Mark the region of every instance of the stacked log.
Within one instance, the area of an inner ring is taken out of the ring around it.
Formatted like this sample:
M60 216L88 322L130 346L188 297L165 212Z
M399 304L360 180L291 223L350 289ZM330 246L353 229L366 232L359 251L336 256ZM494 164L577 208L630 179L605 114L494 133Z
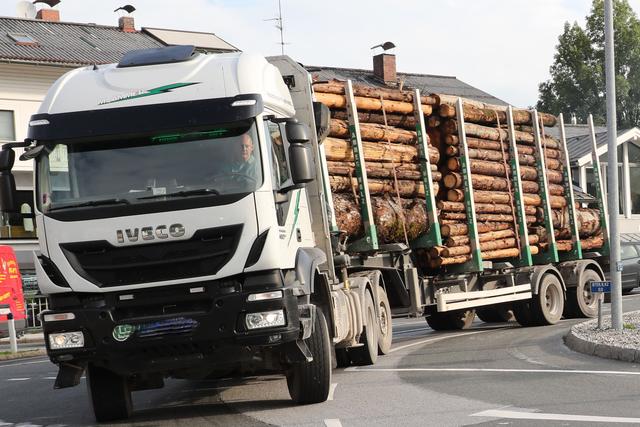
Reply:
M360 132L374 220L377 230L379 242L384 243L411 241L425 232L428 226L425 202L425 192L420 171L412 92L406 91L376 88L360 85L352 85L360 124ZM324 141L330 185L338 228L353 240L363 236L363 229L358 200L359 196L352 148L349 136L347 105L344 82L332 81L313 85L316 99L328 106L331 112L330 134ZM428 154L432 167L432 181L431 191L438 193L442 176L436 167L440 159L440 151L429 142ZM437 100L430 96L422 96L421 101L425 120L432 112Z
M509 150L509 134L506 128L506 108L466 100L463 104L464 129L466 134L480 248L484 260L516 258L520 255L516 216L515 186L511 174ZM471 258L471 248L468 236L467 216L465 211L462 168L460 156L461 148L455 100L444 96L439 96L438 120L430 120L429 124L438 124L442 149L440 167L444 188L437 206L441 209L440 217L451 221L441 226L441 234L446 237L443 247L432 248L427 253L429 267L435 268L445 265L464 263ZM525 215L529 233L529 243L534 254L547 249L548 245L536 166L536 149L531 112L522 110L513 110L514 124L518 125L515 134L525 210ZM552 219L558 250L563 251L572 250L568 220L567 202L564 196L563 156L559 141L545 134L543 144L550 205L552 210ZM597 210L580 209L577 220L581 238L592 238L586 245L595 248L601 240ZM539 116L542 127L556 125L556 117L542 112Z
M359 118L362 147L374 221L380 243L409 242L424 234L428 229L425 195L419 162L412 92L353 85L354 95ZM511 260L520 256L515 194L510 165L509 134L506 128L506 111L504 107L465 100L463 110L474 196L480 251L484 260ZM432 178L430 191L435 194L443 245L425 250L424 264L432 268L463 263L471 258L468 222L465 207L464 178L460 156L460 130L453 98L441 95L427 95L420 98L427 125L428 149ZM329 107L331 112L330 134L323 142L336 219L339 229L353 240L363 237L364 230L359 205L359 197L353 151L350 143L344 81L314 84L315 98ZM544 222L541 193L536 166L537 150L533 133L532 113L524 110L514 110L515 134L529 243L533 254L547 250L549 241ZM572 250L566 198L564 194L563 155L559 141L546 135L543 146L554 235L560 251ZM601 248L603 240L597 210L578 209L577 221L583 249ZM542 113L540 117L542 128L556 125L555 116Z

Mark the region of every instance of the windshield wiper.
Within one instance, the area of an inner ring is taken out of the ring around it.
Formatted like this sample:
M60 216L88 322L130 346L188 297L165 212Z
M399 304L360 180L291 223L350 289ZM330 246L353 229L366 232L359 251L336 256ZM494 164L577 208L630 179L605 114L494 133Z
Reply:
M60 206L54 206L49 208L48 211L52 211L72 208L85 207L103 206L107 205L126 204L131 204L130 200L122 198L114 198L110 199L106 199L90 201L81 203L64 205Z
M185 197L201 195L220 195L220 192L218 190L210 188L203 188L199 189L189 190L184 190L176 192L164 194L160 194L149 196L139 197L138 200L150 199L161 198L165 197L168 198L181 197Z

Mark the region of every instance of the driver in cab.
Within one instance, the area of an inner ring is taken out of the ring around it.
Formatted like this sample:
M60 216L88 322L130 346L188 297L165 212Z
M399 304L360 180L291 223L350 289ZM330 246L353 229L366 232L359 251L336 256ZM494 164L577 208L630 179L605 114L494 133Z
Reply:
M253 153L254 149L254 144L251 137L247 132L238 139L237 146L238 151L234 153L234 158L229 167L229 171L232 176L245 177L251 182L248 182L249 186L253 186L259 181L258 170L258 163Z

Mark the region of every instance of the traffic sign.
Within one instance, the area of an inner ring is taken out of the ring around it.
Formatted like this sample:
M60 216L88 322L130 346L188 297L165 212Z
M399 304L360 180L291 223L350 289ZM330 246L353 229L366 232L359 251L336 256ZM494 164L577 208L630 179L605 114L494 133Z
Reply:
M590 281L591 291L593 293L598 293L596 292L605 293L611 293L611 288L612 282L610 281L592 281L591 283Z

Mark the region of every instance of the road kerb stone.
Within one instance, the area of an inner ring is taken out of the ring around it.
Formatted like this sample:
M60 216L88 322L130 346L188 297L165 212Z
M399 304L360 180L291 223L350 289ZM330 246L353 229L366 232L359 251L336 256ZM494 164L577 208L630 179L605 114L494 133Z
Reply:
M14 354L10 353L4 354L0 354L0 361L19 359L33 357L46 355L46 351L43 347L42 349L36 349L20 351Z

